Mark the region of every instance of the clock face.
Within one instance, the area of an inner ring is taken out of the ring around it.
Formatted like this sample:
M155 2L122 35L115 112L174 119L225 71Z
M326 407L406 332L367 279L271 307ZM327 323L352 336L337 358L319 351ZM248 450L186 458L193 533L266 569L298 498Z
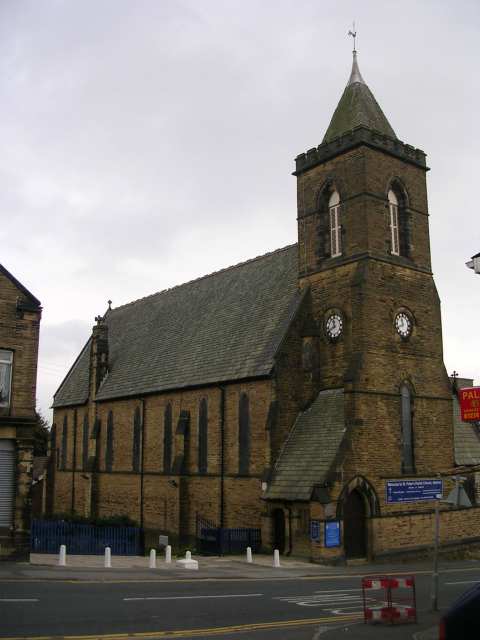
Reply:
M325 325L326 334L330 339L334 340L339 338L342 333L343 329L343 321L342 317L339 313L335 312L330 314L326 320Z
M410 336L412 331L412 321L410 317L405 312L401 312L396 315L395 320L395 327L397 332L402 338L406 338Z

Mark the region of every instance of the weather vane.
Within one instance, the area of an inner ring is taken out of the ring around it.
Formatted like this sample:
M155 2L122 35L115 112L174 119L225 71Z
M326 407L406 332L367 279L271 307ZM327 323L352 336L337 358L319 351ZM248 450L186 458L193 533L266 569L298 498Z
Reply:
M356 36L357 34L355 28L355 22L353 22L352 30L349 30L348 33L349 36L353 37L354 44L354 48L353 51L356 52Z

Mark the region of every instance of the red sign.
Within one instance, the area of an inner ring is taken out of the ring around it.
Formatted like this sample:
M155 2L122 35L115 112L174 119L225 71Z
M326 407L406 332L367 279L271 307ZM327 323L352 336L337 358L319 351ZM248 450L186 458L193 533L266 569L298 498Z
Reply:
M461 417L462 421L480 421L480 387L471 387L460 389L458 392L459 402L460 400Z

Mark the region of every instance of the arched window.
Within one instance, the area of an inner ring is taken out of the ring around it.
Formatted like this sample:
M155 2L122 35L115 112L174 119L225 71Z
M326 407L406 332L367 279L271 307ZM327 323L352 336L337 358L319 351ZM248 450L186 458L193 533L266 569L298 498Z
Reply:
M390 215L391 253L394 255L400 255L399 223L399 211L398 200L396 195L392 189L388 190L389 214Z
M106 447L105 454L105 465L106 471L112 471L114 454L114 433L113 414L111 410L108 414L107 421Z
M165 407L164 416L164 427L163 450L163 469L165 473L170 473L172 464L172 409L170 403Z
M340 256L342 252L341 241L340 209L340 198L338 193L336 190L331 193L328 204L329 210L330 238L330 253L331 257L336 257Z
M82 445L82 467L84 471L88 470L89 445L89 429L88 416L87 412L84 416L83 424Z
M402 454L402 473L413 473L415 465L414 462L413 424L413 400L411 391L408 385L403 383L400 390L401 400L401 432Z
M239 400L239 474L246 475L249 473L250 454L250 427L249 404L249 399L246 393L241 393Z
M394 180L390 185L387 196L388 202L390 237L390 254L410 258L411 256L411 230L410 215L408 211L408 198L404 187L398 180Z
M141 465L141 421L140 408L137 406L134 413L133 426L133 436L132 459L132 468L134 472L139 472Z
M203 474L207 473L208 467L208 407L206 398L204 398L200 401L199 410L198 433L198 469L199 473Z
M67 458L68 436L68 420L67 415L65 415L63 421L62 437L61 448L61 469L67 469Z

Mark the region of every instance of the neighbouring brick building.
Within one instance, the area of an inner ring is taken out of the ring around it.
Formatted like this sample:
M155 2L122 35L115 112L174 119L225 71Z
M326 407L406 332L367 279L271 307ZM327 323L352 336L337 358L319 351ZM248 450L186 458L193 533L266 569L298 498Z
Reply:
M37 363L41 306L39 301L10 273L0 264L0 546L4 554L27 546L30 524L32 471L34 436Z
M360 74L355 53L351 76L321 144L297 157L295 174L298 187L298 243L104 313L54 397L56 471L54 481L53 510L106 516L128 514L150 533L192 539L197 515L226 527L261 527L264 546L323 560L390 554L429 546L432 538L432 500L398 502L388 497L392 485L444 478L444 495L452 488L448 475L455 468L452 387L443 363L440 303L431 273L425 153L399 140ZM480 538L480 510L442 508L442 542L455 544ZM326 546L322 530L331 521L340 529L340 545Z

